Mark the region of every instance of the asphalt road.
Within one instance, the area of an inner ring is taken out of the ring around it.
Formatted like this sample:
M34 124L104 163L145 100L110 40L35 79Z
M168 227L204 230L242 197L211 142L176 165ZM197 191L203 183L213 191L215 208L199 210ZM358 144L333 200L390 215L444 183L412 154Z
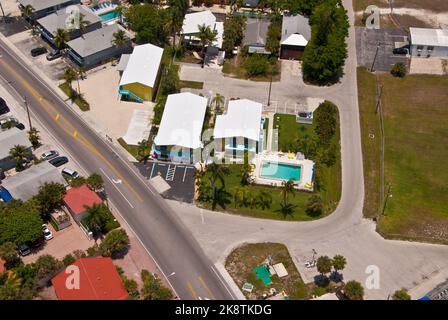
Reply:
M96 134L60 97L31 70L26 67L26 63L0 39L0 74L20 96L18 99L25 98L33 115L39 119L48 129L51 134L62 144L89 173L97 172L103 175L109 198L126 220L155 260L168 279L180 299L233 299L232 294L223 280L191 234L172 210L156 192L153 188L142 179L131 165L116 154L111 147Z

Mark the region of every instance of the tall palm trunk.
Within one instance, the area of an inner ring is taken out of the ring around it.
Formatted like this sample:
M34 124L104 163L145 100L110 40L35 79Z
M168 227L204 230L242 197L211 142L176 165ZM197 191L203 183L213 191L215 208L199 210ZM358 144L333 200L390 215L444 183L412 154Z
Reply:
M0 1L0 8L2 12L3 22L6 22L6 19L3 7Z

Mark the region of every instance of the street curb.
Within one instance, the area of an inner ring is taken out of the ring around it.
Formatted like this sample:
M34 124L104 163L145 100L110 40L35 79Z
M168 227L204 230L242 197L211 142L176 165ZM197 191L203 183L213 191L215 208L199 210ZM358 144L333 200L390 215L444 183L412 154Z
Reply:
M28 68L29 68L44 81L46 85L50 87L67 105L71 107L71 110L75 112L82 121L89 127L93 130L104 140L108 143L112 145L113 149L116 150L129 161L134 162L136 161L119 143L113 140L112 141L107 139L107 134L101 130L97 129L98 125L90 120L79 108L76 104L67 100L68 98L56 84L43 72L32 63L27 56L26 56L6 37L0 32L0 39L18 56L24 61Z
M219 262L217 262L216 264L215 262L215 267L220 274L224 279L226 283L238 300L247 300L246 298L232 278L225 268L223 264Z

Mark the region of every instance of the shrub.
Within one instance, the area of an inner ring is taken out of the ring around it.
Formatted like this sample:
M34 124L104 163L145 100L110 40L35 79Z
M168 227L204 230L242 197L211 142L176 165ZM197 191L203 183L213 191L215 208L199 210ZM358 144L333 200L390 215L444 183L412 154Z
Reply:
M399 62L395 64L394 64L391 70L391 74L396 77L400 77L401 78L405 76L407 71L406 68L406 67L403 63Z
M244 63L244 67L249 77L260 76L265 75L268 71L269 67L267 58L263 55L256 53L246 59Z

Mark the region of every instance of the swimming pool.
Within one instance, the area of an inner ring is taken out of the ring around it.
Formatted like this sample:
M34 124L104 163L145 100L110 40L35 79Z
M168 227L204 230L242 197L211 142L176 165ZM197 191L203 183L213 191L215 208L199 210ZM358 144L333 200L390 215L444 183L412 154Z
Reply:
M115 10L112 10L105 13L99 14L99 16L104 22L116 19L118 19L120 15L119 13L114 11Z
M301 174L301 168L300 166L283 163L279 163L264 161L262 164L260 175L261 177L275 179L288 180L299 181Z

